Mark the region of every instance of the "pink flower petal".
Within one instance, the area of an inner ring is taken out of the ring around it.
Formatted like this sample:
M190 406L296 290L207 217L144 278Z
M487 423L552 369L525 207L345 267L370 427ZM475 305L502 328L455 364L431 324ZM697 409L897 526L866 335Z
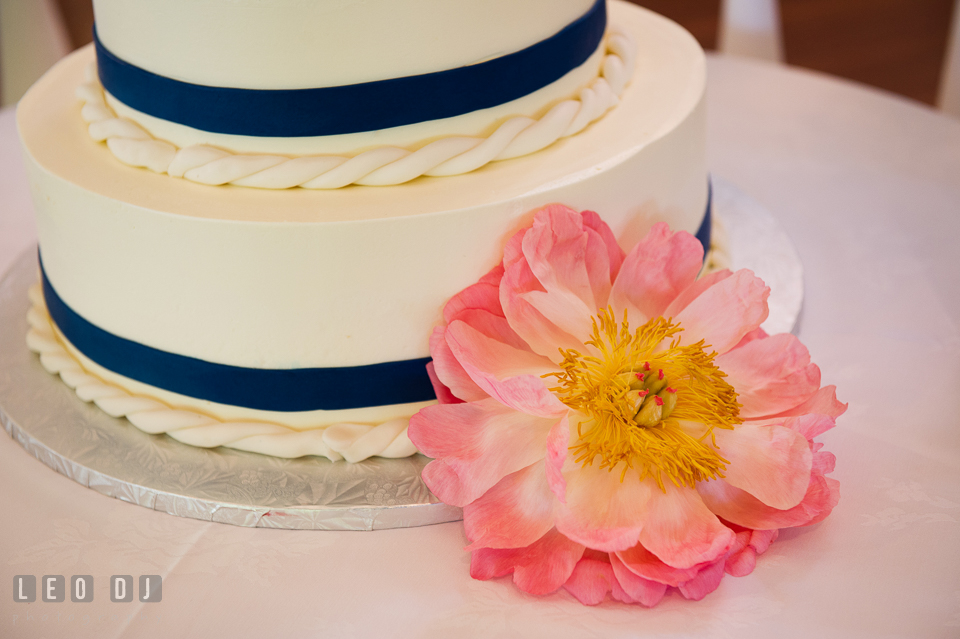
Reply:
M693 579L678 586L679 590L684 597L690 600L698 601L718 588L724 573L725 560L721 559L698 571L698 575Z
M619 586L617 579L610 563L591 558L583 557L576 565L570 577L562 586L583 604L592 606L600 604L613 589ZM625 603L633 603L629 601Z
M443 314L445 322L449 323L461 318L464 311L477 309L483 310L502 317L503 313L499 298L499 285L504 273L503 264L498 264L479 282L468 287L450 299L444 307Z
M613 470L600 469L593 465L582 468L568 456L563 471L567 484L565 508L559 508L556 525L558 529L573 540L600 551L609 552L630 548L636 544L647 513L647 505L655 491L660 491L652 480L639 481L635 473L629 473L623 482L620 481L620 467Z
M779 530L752 530L751 533L750 546L754 548L758 554L763 554L776 539L779 533Z
M479 580L485 580L513 573L513 579L518 588L531 594L538 595L547 594L555 591L569 579L584 551L584 547L569 540L555 530L551 530L536 542L524 548L508 549L483 548L472 552L470 569L472 577Z
M740 342L744 336L757 328L768 316L767 299L771 290L750 271L742 270L716 283L696 298L674 318L684 330L682 335L684 344L692 344L703 338L708 349L721 354L728 351Z
M666 492L657 490L649 501L639 540L642 545L668 565L679 568L686 568L714 560L724 554L734 541L735 534L720 522L703 502L696 490L684 487L679 488L665 481Z
M421 452L436 459L425 468L422 474L424 480L437 497L449 504L463 506L475 500L507 475L522 469L544 458L548 433L557 420L536 417L515 411L492 399L468 403L432 405L423 409L411 418L408 433L411 440Z
M668 586L664 583L643 578L626 567L616 554L610 554L610 563L615 577L620 586L629 598L648 607L654 607L664 596Z
M757 553L752 547L747 546L741 552L727 558L724 568L725 572L735 577L742 577L751 574L755 568Z
M679 296L674 299L662 313L663 316L669 318L675 317L689 305L694 300L707 290L719 282L732 276L732 272L726 268L706 275L698 279L691 285L682 291Z
M830 385L822 388L807 401L795 407L771 417L777 417L798 416L808 414L821 414L836 418L841 415L846 411L848 405L844 403L839 402L836 397L836 386Z
M436 327L431 335L430 342L430 349L433 360L432 366L428 368L428 374L432 371L436 378L434 388L441 403L452 403L446 400L448 393L458 400L467 401L473 401L490 397L470 377L453 354L446 341L446 327ZM438 389L438 383L442 386L445 390Z
M560 420L551 430L548 436L545 464L546 468L545 475L551 490L560 503L566 504L566 481L562 473L563 467L567 457L570 434L570 424L568 416Z
M525 350L521 350L485 335L462 321L455 321L447 327L446 340L454 356L474 382L487 393L505 405L528 414L540 416L558 416L566 412L567 408L548 389L542 375L555 369L554 365L545 358Z
M596 212L590 211L582 211L581 215L584 227L595 231L605 246L608 254L609 272L609 281L615 281L621 268L625 256L623 251L619 245L610 228L600 217Z
M696 575L698 570L696 566L688 568L675 568L664 563L639 543L631 548L617 552L616 555L625 567L638 576L656 582L662 583L672 587L693 579Z
M729 552L725 562L724 571L733 576L745 576L751 573L755 567L757 553L755 549L749 545L752 531L744 530L736 534L736 542Z
M790 334L780 334L764 339L757 339L719 356L716 360L717 366L728 375L727 381L737 390L739 402L743 405L740 414L745 419L777 414L808 401L820 387L820 369L810 362L809 352L796 337Z
M808 525L819 521L826 517L839 500L839 484L835 480L818 475L812 475L807 491L802 502L789 510L779 510L763 503L745 491L735 487L721 479L698 483L698 490L708 508L722 518L734 524L758 530L767 530Z
M521 258L506 266L505 274L500 286L500 302L511 327L520 335L533 351L557 362L560 361L559 349L582 348L582 342L557 326L527 300L526 296L531 292L544 290L521 254Z
M660 222L655 225L641 242L627 255L610 295L610 304L617 310L632 308L639 310L643 317L636 320L642 322L661 315L669 305L686 289L694 284L703 262L703 247L691 234L683 232L672 233L666 223Z
M745 423L760 425L781 425L799 433L809 441L829 430L835 426L835 418L824 414L809 414L793 417L780 417L766 418L758 420L751 420Z
M546 480L544 463L537 462L504 478L479 498L463 507L465 528L468 538L473 542L466 550L474 550L485 547L494 548L521 548L533 544L553 528L553 521L557 502L550 490Z
M780 426L760 426L742 423L733 430L715 429L713 433L721 455L730 462L724 472L726 482L749 493L765 504L781 510L789 509L799 504L806 494L811 470L812 456L807 440L799 432Z
M565 298L571 309L584 306L588 317L606 305L612 283L610 256L610 248L600 233L585 225L583 215L561 205L551 205L539 211L536 215L532 226L523 239L523 252L531 269L548 295ZM558 314L553 320L568 321L564 314Z
M436 373L434 362L432 361L426 365L427 373L434 391L437 397L438 402L442 404L455 403L462 403L463 401L454 395L448 387L442 383Z
M758 327L757 329L746 334L734 348L740 348L753 341L760 339L765 339L770 336L762 328Z

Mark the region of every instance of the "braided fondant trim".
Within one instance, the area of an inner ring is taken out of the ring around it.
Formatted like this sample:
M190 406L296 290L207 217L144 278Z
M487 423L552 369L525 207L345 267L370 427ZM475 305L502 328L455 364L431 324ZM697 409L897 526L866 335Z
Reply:
M375 456L394 458L408 457L418 452L407 436L408 418L399 418L377 425L342 423L300 431L279 424L253 421L222 421L208 415L189 410L176 409L154 399L133 394L86 371L79 362L64 346L56 332L47 310L40 285L36 284L28 291L32 305L28 313L27 346L39 355L41 364L48 372L58 375L84 402L92 402L111 417L124 417L140 430L152 434L165 433L181 442L198 447L210 448L220 446L279 457L292 458L310 455L324 456L333 461L345 460L354 463Z
M614 106L632 74L636 52L635 41L628 34L613 32L606 37L606 52L598 78L575 97L558 103L539 119L520 116L507 119L488 138L455 136L433 141L414 151L392 146L379 147L351 157L328 155L295 157L237 154L210 145L192 145L181 149L168 142L157 139L133 121L119 117L107 103L94 66L88 68L86 81L77 88L77 96L84 102L81 113L92 139L105 142L115 157L126 164L208 185L231 184L241 186L272 189L302 188L313 189L334 189L353 184L382 186L400 184L422 176L451 176L471 172L493 161L515 158L538 151L565 137L578 133Z

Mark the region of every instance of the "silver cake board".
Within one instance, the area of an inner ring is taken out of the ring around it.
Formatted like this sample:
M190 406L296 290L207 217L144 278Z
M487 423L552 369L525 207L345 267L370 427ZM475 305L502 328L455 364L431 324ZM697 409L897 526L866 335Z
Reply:
M27 291L37 278L36 249L23 253L0 283L0 422L8 434L32 455L62 475L105 495L174 515L250 527L328 530L373 530L427 525L459 520L462 510L439 502L419 477L429 459L419 454L405 459L371 459L354 465L315 457L282 459L224 448L202 449L183 444L167 436L144 433L125 420L111 417L93 405L84 403L58 377L47 372L26 345L28 300ZM802 268L797 251L782 228L768 212L728 182L714 178L713 210L724 228L732 269L751 268L771 287L770 314L763 327L770 333L792 331L799 317L803 294Z

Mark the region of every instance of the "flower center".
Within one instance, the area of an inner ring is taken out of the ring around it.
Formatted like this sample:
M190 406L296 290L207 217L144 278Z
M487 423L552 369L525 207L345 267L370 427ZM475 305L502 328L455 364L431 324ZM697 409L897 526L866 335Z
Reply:
M636 470L641 480L651 476L663 490L665 477L678 486L694 487L696 482L722 477L727 461L720 454L712 434L714 428L731 429L740 422L736 391L723 378L727 376L714 364L715 352L705 353L703 340L691 345L681 345L681 327L662 317L652 319L634 331L630 329L625 311L623 321L616 321L611 308L600 311L594 320L591 339L586 342L584 352L561 349L561 371L544 376L557 378L559 386L550 389L568 406L582 414L577 440L570 448L576 462L586 466L598 461L601 469L621 468L621 482L631 468Z

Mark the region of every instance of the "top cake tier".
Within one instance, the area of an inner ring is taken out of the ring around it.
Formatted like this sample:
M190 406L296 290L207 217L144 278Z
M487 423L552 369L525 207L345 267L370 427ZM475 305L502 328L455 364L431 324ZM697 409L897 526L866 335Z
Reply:
M168 78L200 85L254 89L290 89L340 86L435 72L470 65L519 51L552 36L588 12L596 0L141 0L94 0L96 27L100 41L110 52L130 64Z
M511 117L539 119L560 102L577 99L605 73L606 0L276 0L269 2L209 0L95 0L98 71L108 104L121 119L133 121L150 135L180 148L206 144L235 153L270 153L286 155L348 154L388 145L413 150L437 139L458 136L486 138ZM589 120L597 118L617 99L602 93Z

